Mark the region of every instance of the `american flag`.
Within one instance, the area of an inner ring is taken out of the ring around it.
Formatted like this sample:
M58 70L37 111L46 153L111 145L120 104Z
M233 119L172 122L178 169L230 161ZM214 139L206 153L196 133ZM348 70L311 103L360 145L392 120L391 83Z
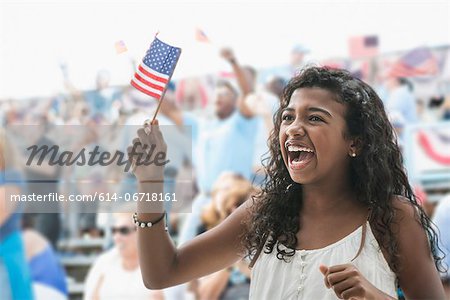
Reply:
M425 47L419 47L408 52L404 55L396 62L392 66L390 70L389 75L395 77L412 77L425 76L436 75L439 70L438 62L431 51Z
M210 41L208 37L204 32L204 31L198 28L196 28L195 36L196 40L200 42L204 42L209 43Z
M117 41L115 44L116 53L119 54L123 53L127 51L127 48L124 42L125 41L119 40L121 41Z
M349 54L352 59L355 59L371 57L378 55L378 36L357 36L349 38Z
M131 85L143 93L144 93L159 100L164 92L167 85L168 84L176 66L178 59L181 53L181 49L176 47L171 46L161 41L155 37L155 38L133 77L131 81Z

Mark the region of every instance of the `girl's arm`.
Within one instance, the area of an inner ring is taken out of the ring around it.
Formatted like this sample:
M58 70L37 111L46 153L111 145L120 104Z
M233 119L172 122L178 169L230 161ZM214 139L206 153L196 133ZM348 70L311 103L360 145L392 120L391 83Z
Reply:
M399 275L399 283L407 299L444 299L445 296L442 284L431 253L427 237L423 228L417 219L415 209L408 201L397 199L394 203L394 208L397 208L398 216L396 222L398 225L397 237L399 250L399 262L400 266Z
M160 222L151 227L138 228L138 247L141 272L145 286L151 289L161 289L187 282L199 277L215 272L233 264L240 258L240 244L239 237L243 231L242 220L248 209L248 203L242 205L218 226L208 231L185 244L179 250L175 247L169 235L164 229L164 222ZM166 154L167 148L157 122L138 130L138 138L133 141L133 146L128 148L128 153L131 160L137 160L140 154L148 153L142 148L146 147L155 146L155 153L161 152ZM163 177L164 167L156 164L144 165L135 163L134 173L139 182L139 193L158 194L163 193ZM149 202L143 201L138 203L138 221L154 221L161 217L162 207L162 202Z
M394 229L394 233L398 242L399 260L399 271L398 273L400 285L407 299L445 299L444 291L432 256L426 235L423 228L416 218L415 209L408 201L396 198L393 203L397 213L393 223L397 225ZM324 276L324 283L327 288L332 288L337 296L341 299L394 299L371 284L359 271L353 264L345 264L328 267L321 265L320 270ZM389 262L386 252L384 248L383 253Z
M145 286L151 289L161 289L187 282L192 280L223 269L233 264L241 258L239 251L240 244L239 237L243 229L241 222L247 210L247 205L242 205L225 220L219 225L195 238L178 249L174 245L168 233L164 229L164 225L160 223L150 228L138 228L138 244L140 265L143 279ZM139 214L142 219L154 220L157 214Z

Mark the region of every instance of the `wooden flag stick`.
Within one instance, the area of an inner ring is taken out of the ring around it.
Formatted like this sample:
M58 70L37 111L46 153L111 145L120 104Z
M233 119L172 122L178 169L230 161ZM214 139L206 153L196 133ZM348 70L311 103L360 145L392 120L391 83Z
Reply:
M152 119L151 124L153 123L156 118L157 115L161 106L161 104L164 98L168 85L169 84L176 67L177 64L182 51L180 47L180 52L176 60L173 71L169 77L168 82L165 87L160 99L156 110Z

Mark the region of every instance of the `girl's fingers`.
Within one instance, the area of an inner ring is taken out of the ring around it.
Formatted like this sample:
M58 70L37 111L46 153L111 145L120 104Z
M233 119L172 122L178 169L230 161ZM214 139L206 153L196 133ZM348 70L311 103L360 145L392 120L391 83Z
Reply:
M327 288L330 288L330 286L327 279L328 271L328 267L324 266L325 265L320 265L319 268L320 272L324 275L324 283Z
M354 300L363 299L357 295L361 294L360 293L358 289L359 288L354 287L350 287L352 288L347 289L341 293L341 295L342 299L349 300Z
M349 278L349 279L344 280L335 284L331 286L335 293L340 299L344 299L343 294L343 292L354 287L355 283L354 280L353 280Z
M142 145L146 145L149 146L150 140L150 138L151 134L147 134L144 128L141 128L137 130L137 134Z
M332 266L328 268L328 272L331 274L332 273L344 271L346 269L350 266L354 266L350 264L341 264L343 265L338 265Z
M349 273L345 271L340 271L342 272L331 273L333 274L328 274L326 277L328 282L330 286L332 286L347 279L347 278L351 277Z
M136 146L141 144L140 139L139 138L135 138L136 139L133 139L132 143L133 147L135 144Z
M144 123L143 127L146 134L149 135L151 132L151 127L148 123Z
M156 118L151 124L152 130L152 132L154 132L158 138L159 140L163 140L162 132L161 131L159 126L159 122Z

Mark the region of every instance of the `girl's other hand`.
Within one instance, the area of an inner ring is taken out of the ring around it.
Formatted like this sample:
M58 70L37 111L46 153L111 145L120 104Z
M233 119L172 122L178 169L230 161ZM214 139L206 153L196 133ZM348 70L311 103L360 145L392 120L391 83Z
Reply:
M329 267L322 265L319 268L324 277L324 283L327 288L332 288L339 299L360 300L383 299L392 299L392 298L380 291L367 280L353 264L344 264L342 265L337 265Z

